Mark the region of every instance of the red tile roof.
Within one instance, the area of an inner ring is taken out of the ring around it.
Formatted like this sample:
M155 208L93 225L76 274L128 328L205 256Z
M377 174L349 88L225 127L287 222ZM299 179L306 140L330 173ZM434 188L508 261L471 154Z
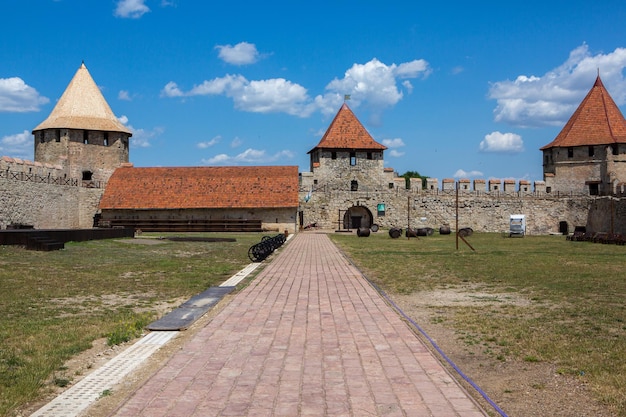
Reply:
M564 127L554 140L540 149L544 150L555 147L568 147L598 145L605 145L617 143L626 143L626 120L610 95L605 88L599 76L598 76L593 86Z
M315 148L308 152L309 153L318 148L329 149L349 149L354 150L358 149L369 150L384 150L388 148L375 141L363 126L348 106L344 103L331 123L321 140Z
M299 183L297 166L258 166L254 167L191 167L145 168L123 167L116 169L107 184L105 192L100 203L100 209L175 209L208 208L286 208L298 206L298 193Z

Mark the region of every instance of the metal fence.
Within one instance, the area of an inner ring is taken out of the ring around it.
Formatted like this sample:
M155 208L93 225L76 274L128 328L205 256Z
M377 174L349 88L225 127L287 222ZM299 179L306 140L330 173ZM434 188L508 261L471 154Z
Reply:
M41 184L48 184L62 186L71 186L91 188L101 188L102 184L98 181L85 181L74 178L60 177L56 177L49 174L45 176L36 173L19 171L12 171L9 169L4 170L0 170L0 177L9 180L26 181Z

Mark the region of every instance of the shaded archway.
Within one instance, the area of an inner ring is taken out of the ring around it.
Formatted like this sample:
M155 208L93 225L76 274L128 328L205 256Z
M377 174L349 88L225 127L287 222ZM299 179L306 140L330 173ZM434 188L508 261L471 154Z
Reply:
M370 228L373 223L373 216L371 212L367 207L363 206L353 206L348 209L345 212L342 220L343 224L342 225L344 229Z

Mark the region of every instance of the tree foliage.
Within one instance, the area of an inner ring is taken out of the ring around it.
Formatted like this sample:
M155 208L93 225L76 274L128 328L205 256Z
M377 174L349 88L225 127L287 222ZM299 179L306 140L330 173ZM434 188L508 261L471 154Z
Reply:
M426 188L426 179L430 177L422 175L419 172L415 171L408 171L403 174L399 176L405 178L407 188L409 188L410 184L410 178L420 178L422 181L422 189Z

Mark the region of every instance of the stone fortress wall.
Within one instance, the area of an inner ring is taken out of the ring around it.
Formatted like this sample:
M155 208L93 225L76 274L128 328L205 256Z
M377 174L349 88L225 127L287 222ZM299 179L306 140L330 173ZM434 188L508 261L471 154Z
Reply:
M455 230L457 211L457 184L459 188L458 197L458 208L459 228L470 227L477 232L508 232L510 214L526 214L528 234L562 233L562 222L566 222L569 232L573 231L575 226L586 226L590 206L597 199L587 194L563 193L546 193L544 181L535 181L532 188L527 180L474 180L471 188L469 180L444 179L440 184L437 179L429 178L424 188L420 179L411 179L410 188L406 188L404 178L394 178L387 189L360 189L356 191L314 185L310 183L312 176L307 173L301 173L300 199L304 226L313 224L324 229L343 229L350 227L350 222L345 218L347 210L352 207L359 208L370 214L372 223L382 228L400 227L407 228L431 227L436 230L445 225Z
M37 229L54 229L89 228L93 226L93 218L95 214L104 189L100 188L92 188L93 184L84 183L81 179L68 177L61 166L29 161L5 156L0 158L0 228L31 226Z

